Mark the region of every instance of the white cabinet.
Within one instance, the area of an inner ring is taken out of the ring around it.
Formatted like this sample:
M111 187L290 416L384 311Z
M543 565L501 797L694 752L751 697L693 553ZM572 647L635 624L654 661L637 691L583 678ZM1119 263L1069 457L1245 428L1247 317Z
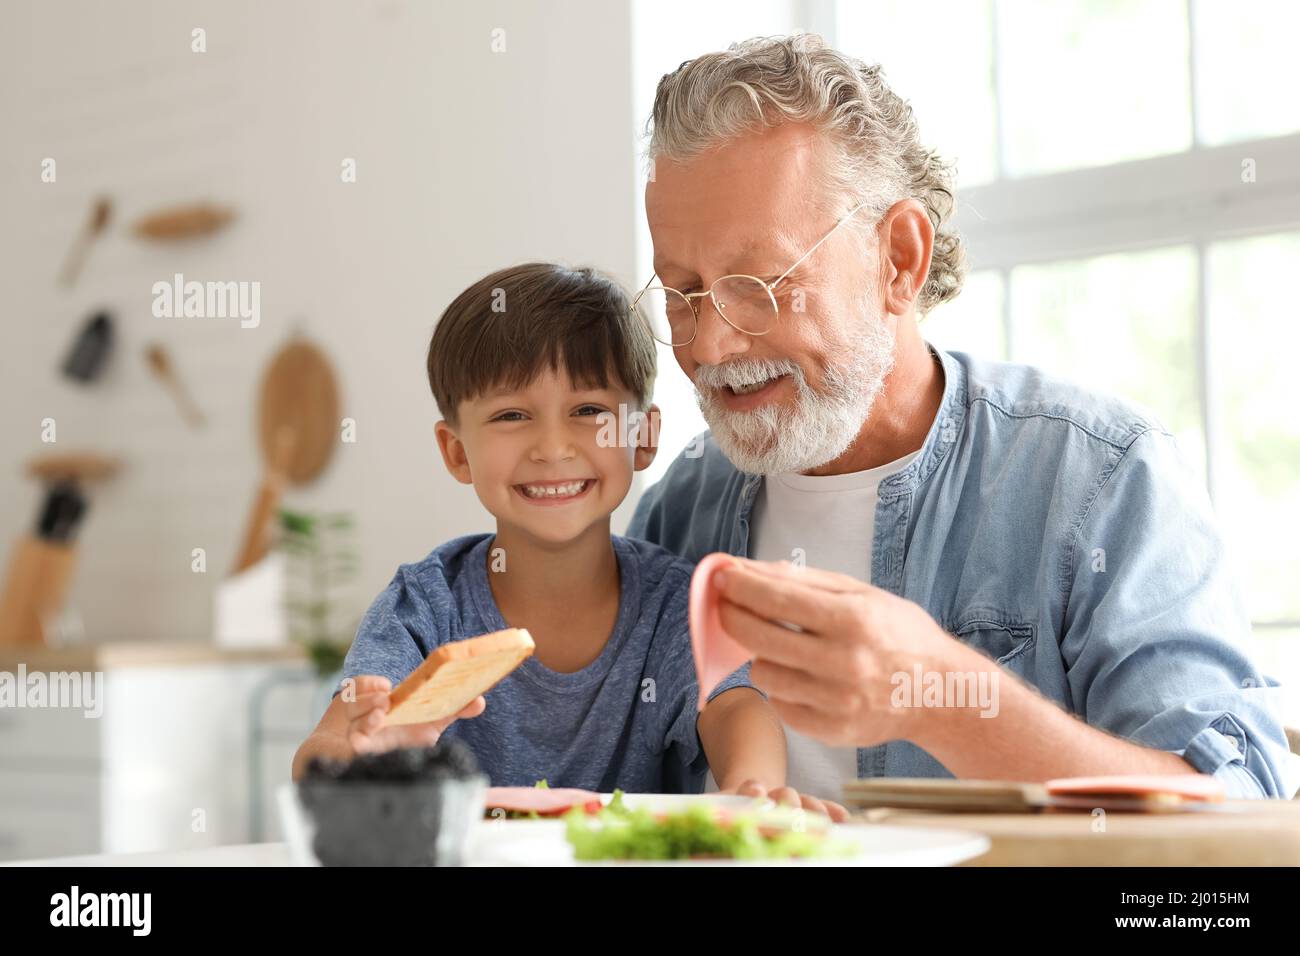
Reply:
M86 847L102 847L100 823L100 776L97 772L36 770L12 771L6 763L0 773L0 859L22 859L83 853Z
M80 709L0 707L0 860L92 853L123 853L193 848L277 838L273 791L290 777L290 759L298 741L309 733L328 694L297 651L243 653L208 649L206 653L145 653L146 645L133 645L130 654L95 648L89 661L44 652L24 660L25 670L97 671L102 674L102 715L86 718ZM251 720L254 702L259 700L268 738L264 747L253 749ZM0 671L15 672L16 651L0 652ZM261 800L261 832L254 834L255 800ZM260 769L260 794L252 793L255 758Z

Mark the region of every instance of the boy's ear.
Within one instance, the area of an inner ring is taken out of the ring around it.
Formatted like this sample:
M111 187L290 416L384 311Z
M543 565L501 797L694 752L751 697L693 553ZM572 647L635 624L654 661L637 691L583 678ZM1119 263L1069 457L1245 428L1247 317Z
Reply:
M649 467L657 455L659 434L660 416L660 411L657 405L651 404L638 426L636 447L634 459L634 470L639 471Z
M472 476L463 444L445 420L439 420L435 425L435 433L443 459L449 473L461 483L472 484Z

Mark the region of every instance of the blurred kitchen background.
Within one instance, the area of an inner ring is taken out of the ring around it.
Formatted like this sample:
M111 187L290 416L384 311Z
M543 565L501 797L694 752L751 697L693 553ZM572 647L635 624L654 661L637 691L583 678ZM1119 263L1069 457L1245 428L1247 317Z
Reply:
M842 50L881 63L894 88L914 105L925 137L958 163L960 219L973 269L962 294L922 326L937 345L1039 365L1146 405L1170 427L1205 480L1240 568L1265 673L1300 685L1300 426L1291 395L1300 334L1291 282L1300 264L1300 6L1281 0L1240 5L1221 0L735 0L123 2L20 0L0 9L0 263L7 315L0 323L0 552L5 580L0 669L103 673L103 717L58 708L0 708L0 859L175 848L278 838L273 791L287 780L290 755L326 705L334 671L362 612L396 569L452 536L491 528L471 491L446 475L436 448L423 356L434 319L465 284L500 265L536 258L594 265L637 287L652 273L641 199L641 136L658 77L692 56L753 35L816 31ZM155 282L257 283L258 318L157 316ZM615 517L621 532L640 492L703 425L688 384L664 349L656 400L664 410L663 453ZM1288 723L1300 725L1300 694L1280 696Z

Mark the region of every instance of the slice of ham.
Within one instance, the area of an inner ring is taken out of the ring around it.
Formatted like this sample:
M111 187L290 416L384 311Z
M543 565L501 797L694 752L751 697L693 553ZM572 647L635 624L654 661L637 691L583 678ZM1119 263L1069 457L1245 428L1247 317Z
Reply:
M752 657L751 653L731 638L722 626L719 607L720 598L711 581L713 573L733 562L730 555L719 552L706 555L697 565L692 575L689 596L689 623L694 658L699 686L698 698L700 710L718 684Z
M1174 795L1185 799L1218 802L1226 799L1226 788L1220 780L1211 775L1120 775L1053 779L1046 782L1045 787L1048 794L1055 796L1088 795Z
M576 807L582 807L589 813L598 812L603 806L600 793L573 788L504 787L490 787L486 793L486 806L487 810L500 809L510 812L535 813L541 816L561 815Z

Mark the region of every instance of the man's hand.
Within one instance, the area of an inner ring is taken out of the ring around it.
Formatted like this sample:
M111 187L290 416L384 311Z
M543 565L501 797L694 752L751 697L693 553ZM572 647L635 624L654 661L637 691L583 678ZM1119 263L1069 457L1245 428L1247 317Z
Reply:
M801 807L805 810L826 815L834 822L846 822L849 817L849 811L841 805L829 800L825 800L806 794L802 794L788 786L769 790L758 781L749 780L732 789L719 792L759 798L765 797L779 804L796 807Z
M922 607L842 574L793 567L787 562L759 562L736 558L732 567L716 572L722 624L731 637L757 655L750 671L751 682L767 691L772 707L790 727L833 745L870 746L892 740L908 740L927 751L957 777L1034 781L1057 777L1136 773L1197 773L1180 754L1150 748L1096 729L1005 672L992 660L945 633ZM893 674L910 673L917 664L927 673L990 671L1000 677L998 720L980 720L980 709L892 706ZM798 625L795 631L777 622Z
M407 747L431 746L436 743L446 728L458 719L475 717L485 711L485 698L481 695L455 715L440 721L392 726L386 726L386 718L389 707L391 684L387 678L373 675L364 675L357 678L354 687L355 697L344 702L344 713L348 721L346 739L354 754L371 753Z
M975 653L944 632L921 606L842 574L793 566L788 562L762 562L735 557L733 565L715 573L714 581L719 590L721 623L729 636L756 655L749 677L766 692L772 705L787 726L832 745L865 747L896 739L917 740L926 709L891 706L895 673L910 673L918 661L926 671L951 669L954 658L972 667L966 655Z

